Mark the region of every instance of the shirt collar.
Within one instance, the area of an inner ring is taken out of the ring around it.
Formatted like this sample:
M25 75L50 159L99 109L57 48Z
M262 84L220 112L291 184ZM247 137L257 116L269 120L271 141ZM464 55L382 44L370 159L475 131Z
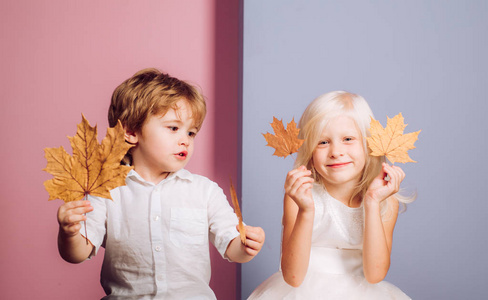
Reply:
M187 170L185 169L181 169L177 171L171 173L166 177L168 178L163 179L158 185L162 183L167 181L176 179L177 178L185 180L193 181L193 179L194 175ZM137 181L143 184L150 185L156 185L152 183L147 181L143 178L133 169L128 173L127 177L135 181Z
M192 181L193 179L193 174L191 174L188 170L184 169L181 169L177 171L169 174L167 178L164 180L167 180L172 179L177 177L181 179Z

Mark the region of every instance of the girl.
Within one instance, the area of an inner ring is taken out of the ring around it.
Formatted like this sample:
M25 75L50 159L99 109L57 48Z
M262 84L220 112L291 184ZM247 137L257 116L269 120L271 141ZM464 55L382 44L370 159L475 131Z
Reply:
M384 157L369 157L366 142L373 113L362 96L340 91L325 94L317 98L307 107L299 123L300 137L306 140L299 151L294 169L287 174L285 185L281 269L260 285L248 299L411 299L394 285L382 281L389 270L393 230L397 219L399 203L408 201L396 194L405 175L401 168L386 164Z

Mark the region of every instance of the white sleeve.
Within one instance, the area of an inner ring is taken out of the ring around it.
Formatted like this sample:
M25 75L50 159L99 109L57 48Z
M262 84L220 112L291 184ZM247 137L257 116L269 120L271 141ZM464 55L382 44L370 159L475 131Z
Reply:
M238 219L233 209L229 204L227 198L220 187L216 183L212 182L210 187L207 211L208 215L209 229L209 237L210 241L218 250L222 257L230 261L225 255L225 253L229 244L235 237L239 236L239 232L237 231L236 226L238 223Z
M86 214L87 220L81 223L80 233L90 241L95 247L94 252L91 253L89 257L90 258L96 255L100 247L103 246L103 242L105 237L106 229L106 201L112 201L103 198L95 197L88 195L88 200L91 204L94 209L90 212Z

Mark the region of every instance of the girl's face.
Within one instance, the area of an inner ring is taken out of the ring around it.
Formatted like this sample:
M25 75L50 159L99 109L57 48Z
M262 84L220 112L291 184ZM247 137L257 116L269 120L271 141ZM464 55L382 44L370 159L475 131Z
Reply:
M353 119L347 116L338 116L330 121L323 131L318 144L315 149L312 156L314 168L320 175L323 179L326 189L330 191L340 188L354 188L360 179L365 165L366 159L363 145L362 136Z

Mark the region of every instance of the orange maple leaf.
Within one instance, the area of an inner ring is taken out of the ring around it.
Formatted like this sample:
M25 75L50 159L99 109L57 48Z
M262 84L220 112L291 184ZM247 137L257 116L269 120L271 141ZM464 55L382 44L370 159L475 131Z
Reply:
M273 117L273 121L274 122L270 123L273 129L275 134L267 133L263 135L268 143L266 146L269 146L275 148L275 152L272 154L281 157L285 157L299 151L297 150L303 145L304 140L298 138L299 131L294 120L287 124L287 128L285 130L282 120L278 120L277 118Z
M238 201L237 195L231 179L230 184L230 189L232 201L236 215L237 215L239 221L238 226L240 234L241 243L245 245L246 245L246 230L243 223L242 216Z
M371 151L370 155L375 156L386 156L391 163L400 162L398 163L416 162L409 157L408 150L416 148L414 144L421 130L406 134L402 134L407 124L404 124L404 119L401 113L400 113L391 119L387 117L387 125L384 129L380 123L380 122L371 118L371 123L370 127L371 137L367 137L367 142Z
M124 134L124 130L120 122L114 127L107 129L107 133L101 144L98 144L97 137L97 127L92 127L82 114L82 122L77 125L77 131L75 136L69 138L73 151L73 156L69 155L62 146L58 148L45 148L45 157L47 160L47 166L43 170L53 175L53 178L44 182L44 185L50 196L49 200L60 199L66 202L81 200L88 194L105 198L112 199L110 195L110 190L114 188L125 184L125 178L132 167L121 165L120 162L126 153L132 146L125 142Z

